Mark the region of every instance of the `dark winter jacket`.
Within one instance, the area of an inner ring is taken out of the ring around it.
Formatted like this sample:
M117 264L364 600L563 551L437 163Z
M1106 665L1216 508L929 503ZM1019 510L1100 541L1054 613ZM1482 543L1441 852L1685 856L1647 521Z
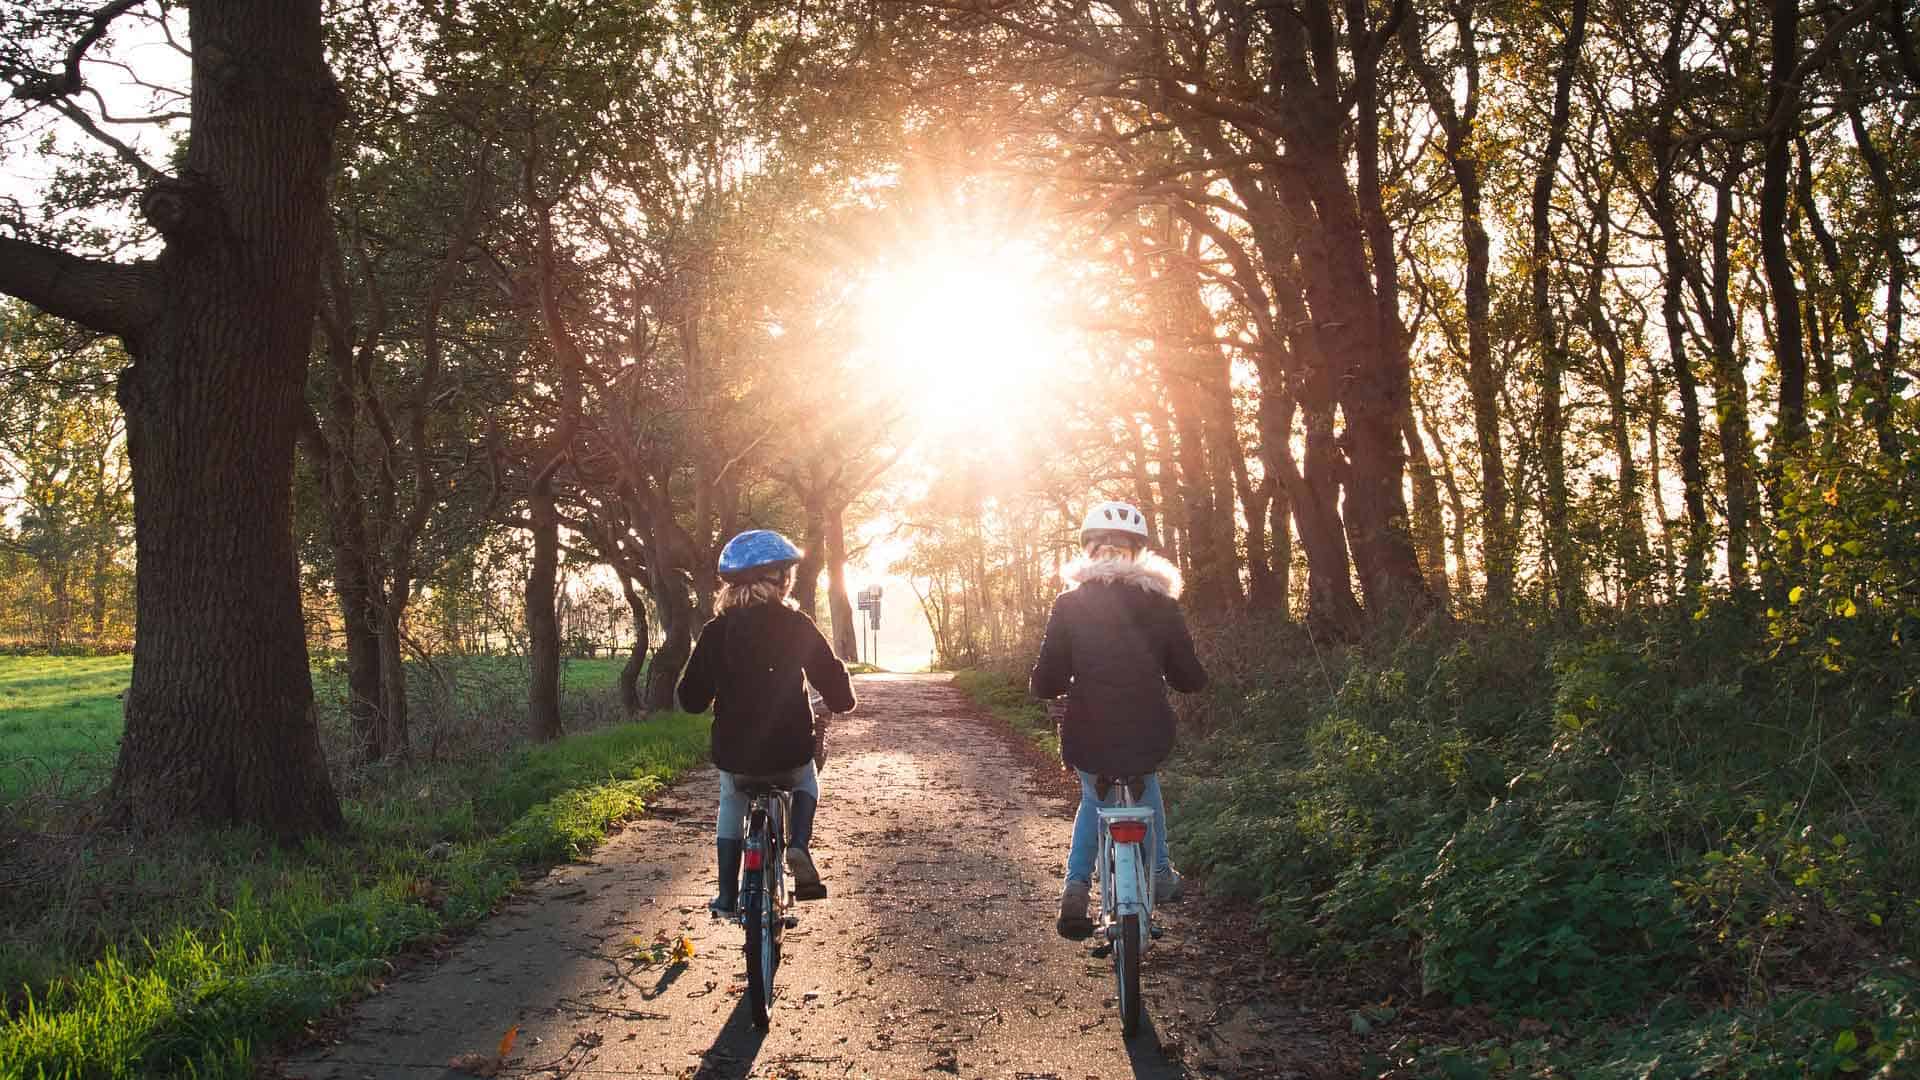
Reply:
M783 604L754 604L724 612L704 626L676 692L682 708L694 714L714 706L711 748L714 765L728 772L761 775L795 769L806 763L813 755L813 724L802 672L833 712L850 712L856 704L848 672L809 616Z
M1068 764L1098 775L1129 775L1153 771L1170 754L1174 741L1174 719L1166 688L1195 693L1207 682L1177 600L1181 582L1177 569L1160 557L1148 553L1133 562L1110 560L1077 562L1063 573L1070 587L1055 600L1030 682L1031 694L1044 699L1067 694L1067 711L1061 726L1062 756Z

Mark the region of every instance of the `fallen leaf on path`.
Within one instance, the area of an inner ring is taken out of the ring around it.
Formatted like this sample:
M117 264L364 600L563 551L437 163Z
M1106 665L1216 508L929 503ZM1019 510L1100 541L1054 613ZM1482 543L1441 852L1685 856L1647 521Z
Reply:
M503 1036L498 1046L497 1054L500 1059L504 1060L511 1052L518 1035L518 1024L509 1028Z
M448 1069L457 1072L480 1077L492 1077L498 1074L504 1063L499 1057L480 1053L466 1053L452 1058L448 1063Z

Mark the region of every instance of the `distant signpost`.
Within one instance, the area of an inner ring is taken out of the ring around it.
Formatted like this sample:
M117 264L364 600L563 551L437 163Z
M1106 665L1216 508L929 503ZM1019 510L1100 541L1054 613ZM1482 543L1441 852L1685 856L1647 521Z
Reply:
M856 606L868 613L865 654L869 661L877 665L877 637L881 622L882 586L874 584L860 590L856 595Z

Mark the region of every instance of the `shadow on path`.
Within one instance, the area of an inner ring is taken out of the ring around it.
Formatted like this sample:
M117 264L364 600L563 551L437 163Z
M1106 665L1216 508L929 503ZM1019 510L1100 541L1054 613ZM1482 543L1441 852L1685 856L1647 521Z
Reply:
M708 1050L703 1054L700 1068L694 1075L693 1080L744 1080L752 1071L767 1034L754 1024L748 995L742 994Z

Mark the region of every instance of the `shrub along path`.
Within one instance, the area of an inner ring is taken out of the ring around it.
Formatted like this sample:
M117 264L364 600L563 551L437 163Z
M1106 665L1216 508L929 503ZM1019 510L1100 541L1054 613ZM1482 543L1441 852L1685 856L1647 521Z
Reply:
M1109 964L1053 934L1052 919L1073 805L1057 771L1045 770L942 676L870 676L857 681L862 707L835 728L816 851L833 896L801 907L801 924L791 932L771 1029L759 1034L748 1020L740 929L708 918L715 774L710 768L658 796L647 814L584 861L560 867L433 966L413 969L364 1002L330 1034L280 1062L284 1076L317 1080L441 1076L454 1064L482 1073L504 1064L502 1075L722 1077L901 1077L924 1073L999 1078L1353 1076L1346 1016L1288 976L1273 972L1245 914L1198 897L1161 909L1168 931L1149 958L1144 999L1151 1024L1130 1042L1120 1035ZM504 1062L496 1061L506 1032L518 1028ZM682 937L693 954L673 959Z

